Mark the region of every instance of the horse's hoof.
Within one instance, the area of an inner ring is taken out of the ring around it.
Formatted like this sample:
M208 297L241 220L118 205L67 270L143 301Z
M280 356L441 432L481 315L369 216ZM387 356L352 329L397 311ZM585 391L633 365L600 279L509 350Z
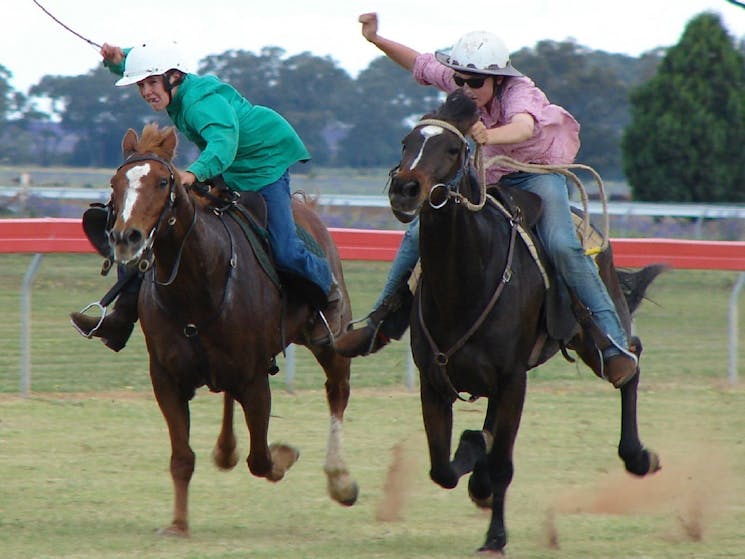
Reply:
M649 459L649 463L648 474L652 474L662 469L661 461L659 456L656 452L648 450Z
M505 555L503 547L501 548L493 548L486 544L477 550L476 549L476 554L482 557L504 557Z
M639 454L632 460L624 460L626 470L632 474L641 477L652 474L662 469L660 458L656 452L643 448Z
M274 443L269 446L272 462L272 469L268 477L269 481L277 482L281 480L289 469L299 458L299 451L291 446L279 443Z
M330 497L335 501L345 506L351 506L356 503L359 493L359 487L346 470L331 472L326 470L327 480L327 490Z
M347 506L353 506L356 502L358 498L359 494L359 487L355 481L343 491L339 491L334 495L332 495L332 498L342 505Z
M490 478L486 469L485 460L477 463L469 479L468 486L468 493L471 500L477 507L485 509L491 509L493 500L493 496Z
M180 526L174 523L166 527L159 529L157 532L158 535L165 537L190 538L190 533L188 527Z
M229 453L226 452L218 446L213 447L212 457L213 461L217 468L225 471L230 470L236 466L239 460L239 454L235 448Z

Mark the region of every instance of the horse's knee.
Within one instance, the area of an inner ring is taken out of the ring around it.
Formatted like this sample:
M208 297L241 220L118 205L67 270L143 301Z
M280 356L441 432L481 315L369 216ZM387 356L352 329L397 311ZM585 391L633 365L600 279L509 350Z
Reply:
M430 471L430 477L433 482L446 489L452 489L457 486L459 478L452 469L449 467L445 469L432 468Z
M193 474L195 467L195 455L193 451L189 450L187 453L179 454L172 454L170 462L170 471L173 479L184 482L189 482Z

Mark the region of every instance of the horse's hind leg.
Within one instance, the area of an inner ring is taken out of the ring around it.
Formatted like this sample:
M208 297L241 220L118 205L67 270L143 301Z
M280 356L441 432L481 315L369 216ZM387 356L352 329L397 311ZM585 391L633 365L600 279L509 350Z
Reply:
M658 471L660 467L660 459L657 453L644 447L639 437L637 413L637 395L641 372L639 367L636 375L619 389L621 396L621 429L618 453L624 463L626 470L635 475L642 476ZM576 347L577 352L585 363L594 371L597 376L601 376L601 365L597 350L589 339L584 339ZM638 338L632 337L630 341L630 347L639 360L640 367L642 346Z
M661 469L660 459L657 453L646 448L642 444L639 437L637 418L637 402L638 386L640 375L640 370L635 377L620 389L621 393L621 435L618 449L618 453L625 465L626 470L638 476L642 476L653 473ZM632 344L639 359L641 355L641 344L638 338L632 338Z
M343 418L348 402L350 394L350 360L337 354L329 347L324 346L312 349L319 363L324 369L327 378L325 386L330 415L329 424L329 431L324 471L327 477L327 489L330 497L341 504L351 506L356 502L359 491L358 485L351 476L343 456L342 442L343 438Z
M173 520L169 526L161 530L160 534L185 537L189 535L188 516L188 487L194 470L195 456L189 444L189 426L190 422L188 400L183 397L179 389L170 382L163 380L165 376L151 374L155 397L167 423L171 446L170 471L174 488Z
M236 448L236 441L233 422L234 416L234 399L226 392L224 395L223 416L221 430L212 453L213 461L217 467L223 470L228 470L233 468L237 463L239 458Z

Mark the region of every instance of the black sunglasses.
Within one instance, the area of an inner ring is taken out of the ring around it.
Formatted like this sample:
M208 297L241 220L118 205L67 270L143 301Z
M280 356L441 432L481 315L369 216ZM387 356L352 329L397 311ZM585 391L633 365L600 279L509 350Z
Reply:
M458 87L462 87L467 84L471 89L477 89L482 88L487 78L483 77L464 78L464 77L457 75L453 75L453 79L455 83Z

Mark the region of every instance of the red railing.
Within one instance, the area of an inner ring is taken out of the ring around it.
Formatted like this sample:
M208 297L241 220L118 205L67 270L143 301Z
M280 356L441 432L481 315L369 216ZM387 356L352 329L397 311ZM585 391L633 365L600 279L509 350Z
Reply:
M639 267L654 263L663 263L675 268L744 271L745 267L745 241L699 241L658 238L644 239L617 238L611 240L616 264L621 267ZM0 253L90 253L94 250L85 236L79 219L52 218L0 219ZM331 232L343 260L353 260L392 261L404 232L374 230L332 228Z

